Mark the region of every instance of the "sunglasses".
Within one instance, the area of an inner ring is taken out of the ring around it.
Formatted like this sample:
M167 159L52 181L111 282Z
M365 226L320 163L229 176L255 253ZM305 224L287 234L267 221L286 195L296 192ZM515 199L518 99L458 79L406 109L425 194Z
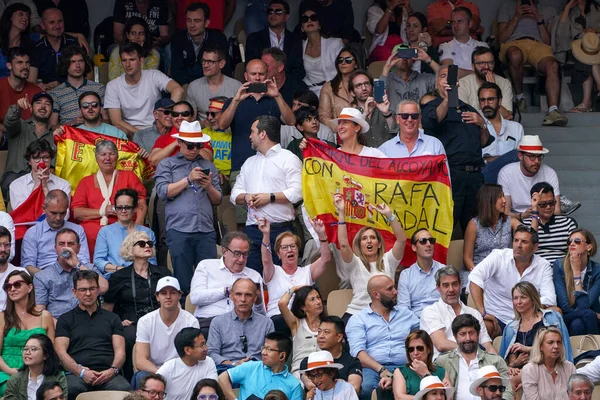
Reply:
M191 111L187 111L179 112L171 111L171 115L176 118L180 116L186 117L190 117L192 114L192 112ZM164 114L167 115L169 114Z
M419 118L420 114L416 113L398 113L397 115L401 117L404 120L408 120L409 118L409 117L413 119L411 120L416 120Z
M569 239L567 240L567 244L570 245L573 243L576 243L574 244L579 245L583 243L588 243L587 241L579 238L572 238L574 239Z
M283 9L276 9L270 8L268 9L267 10L267 15L271 15L275 14L279 16L284 14L285 12L285 10Z
M96 101L92 101L94 102L84 102L81 104L81 108L86 109L90 108L91 107L95 108L99 106L99 103Z
M430 238L423 238L419 239L414 242L415 244L418 243L422 245L426 245L427 243L428 242L433 245L436 243L436 239L432 237L428 237Z
M352 57L338 57L336 61L338 65L339 64L351 64L354 60L354 58Z
M218 400L219 398L217 394L200 394L197 396L197 400Z
M201 149L204 147L204 143L194 143L184 142L187 148L187 150Z
M243 353L247 353L248 351L248 343L247 338L245 335L241 335L243 336L240 336L240 340L242 344L242 349Z
M425 347L420 345L418 346L409 346L408 348L408 352L411 353L415 351L416 349L419 352L423 352L425 351Z
M216 118L217 114L217 112L208 112L206 113L207 117L209 117Z
M556 204L556 200L551 200L553 201L538 202L538 207L543 208L545 208L549 206L554 207Z
M310 21L316 22L318 21L318 17L317 14L314 14L310 15L303 15L301 18L301 23L306 23Z
M114 207L116 211L130 211L134 209L134 206L116 206Z
M134 243L134 246L138 246L142 248L148 247L152 248L154 246L154 242L150 240L147 241L141 240Z
M171 115L171 111L172 112L170 109L165 109L161 110L155 110L163 113L163 115L167 116Z
M24 285L26 284L24 280L18 280L11 283L5 283L3 287L6 292L10 291L13 287L18 290L19 289Z
M486 388L491 392L495 392L500 391L500 393L504 393L506 389L506 386L502 385L483 385L480 387Z

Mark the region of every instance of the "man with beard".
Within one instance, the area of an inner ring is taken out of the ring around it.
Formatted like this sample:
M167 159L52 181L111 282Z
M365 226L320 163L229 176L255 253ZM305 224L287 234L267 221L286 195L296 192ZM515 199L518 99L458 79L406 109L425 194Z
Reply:
M26 270L23 268L17 267L8 262L9 260L11 249L12 236L9 230L5 226L0 226L0 284L3 288L7 276L12 272L16 270ZM4 290L0 292L0 311L4 311L6 304L7 294Z
M460 273L452 266L446 266L438 270L435 275L436 288L440 295L440 299L435 303L424 308L421 314L420 323L420 328L428 333L432 340L434 347L434 360L441 353L453 350L457 348L457 344L451 329L452 323L456 316L463 314L469 314L475 317L481 326L481 333L479 336L479 342L485 349L489 353L496 354L480 313L475 309L467 306L460 300L461 284Z
M513 91L510 81L494 73L495 60L493 52L487 47L477 47L471 55L472 68L475 74L471 74L459 80L459 99L479 110L480 106L478 96L478 90L483 83L487 82L497 84L501 90L500 114L507 119L512 119L513 101Z
M363 381L361 387L361 399L370 399L372 391L377 387L381 378L392 376L392 372L398 367L407 363L406 352L404 347L406 338L411 331L419 327L419 319L406 307L397 305L397 291L393 280L384 275L375 275L368 281L367 290L372 302L358 314L354 314L350 319L346 328L351 355L358 358L361 362L363 369ZM391 381L382 389L388 389L391 385Z
M60 55L58 67L59 75L63 77L66 76L66 80L48 93L52 96L54 102L53 111L54 112L50 121L50 126L56 126L57 124L78 125L84 122L84 118L80 114L80 110L78 100L81 93L92 91L98 93L101 104L104 97L105 89L104 85L94 81L87 80L85 77L91 70L91 62L83 50L78 45L72 45L65 48ZM103 119L108 120L108 114L103 111Z
M27 160L23 157L29 144L34 141L40 139L44 139L49 143L54 144L53 131L50 129L49 120L52 113L53 99L48 93L41 92L34 95L30 102L27 94L19 99L16 103L10 106L5 116L4 125L8 139L8 155L5 172L0 181L0 185L4 199L9 202L9 186L15 179L28 173L29 167ZM31 110L32 114L31 118L24 120L21 119L22 111Z
M508 380L509 375L508 368L504 360L498 355L489 353L479 348L480 325L476 317L469 314L461 314L455 318L452 324L452 331L458 347L453 351L440 355L435 361L436 366L444 368L447 376L444 380L444 386L456 387L455 400L474 400L470 387L475 380L470 377L475 376L487 366L494 366L502 379ZM486 400L514 400L511 385L507 384L504 392L499 396L493 396L485 397Z
M121 139L127 140L127 136L124 132L112 125L103 122L102 119L103 110L101 96L96 91L86 91L79 96L78 101L79 110L83 123L77 127L85 130L113 137Z
M472 396L479 396L483 400L501 400L507 388L511 386L510 381L508 378L502 376L496 367L491 364L480 369L477 373L478 379L471 383L469 390Z

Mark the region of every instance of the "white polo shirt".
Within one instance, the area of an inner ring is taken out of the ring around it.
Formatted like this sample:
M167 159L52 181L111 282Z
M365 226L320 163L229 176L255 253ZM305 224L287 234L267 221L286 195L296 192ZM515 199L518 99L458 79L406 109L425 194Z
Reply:
M451 59L455 65L462 69L468 70L472 70L471 56L476 47L489 47L487 43L475 40L476 39L471 38L465 43L459 42L454 37L451 41L440 44L439 48L440 60L442 62L446 59Z
M495 249L472 270L469 276L469 282L475 284L484 290L484 306L486 312L493 315L506 324L514 319L513 305L511 291L515 284L522 281L527 281L533 284L540 293L541 303L545 305L556 305L556 295L554 287L552 267L548 261L539 256L534 254L530 265L521 276L516 267L512 249Z

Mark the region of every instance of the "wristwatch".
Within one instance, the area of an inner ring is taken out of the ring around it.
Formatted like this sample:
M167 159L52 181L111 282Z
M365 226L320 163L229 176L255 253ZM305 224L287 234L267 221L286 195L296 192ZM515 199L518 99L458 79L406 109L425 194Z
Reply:
M383 366L378 370L378 375L379 375L384 371L387 369L385 368L387 367Z
M115 376L119 374L119 368L115 366L111 366L111 368L113 371L115 375Z
M544 19L543 19L539 22L537 22L537 25L544 25L545 23Z
M276 201L276 197L274 193L270 193L270 202L273 203Z

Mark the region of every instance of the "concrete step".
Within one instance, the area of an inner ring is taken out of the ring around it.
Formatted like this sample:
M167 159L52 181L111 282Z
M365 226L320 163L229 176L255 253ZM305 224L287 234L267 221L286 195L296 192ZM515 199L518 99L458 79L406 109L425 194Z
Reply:
M560 176L560 171L588 171L592 169L598 172L598 156L573 154L569 155L549 155L544 159L544 163L550 166L558 172Z
M600 153L600 140L596 142L591 142L590 139L586 140L575 141L568 138L562 138L556 140L550 139L543 135L541 137L544 147L548 148L550 152L547 155L544 162L556 156L571 156L575 155L580 156L593 156L597 157ZM579 138L579 133L575 137Z
M567 113L569 120L567 127L547 127L551 129L563 129L571 127L592 126L598 126L600 121L600 113ZM522 114L521 124L525 127L542 127L542 123L545 113L536 112L538 113L529 112Z

